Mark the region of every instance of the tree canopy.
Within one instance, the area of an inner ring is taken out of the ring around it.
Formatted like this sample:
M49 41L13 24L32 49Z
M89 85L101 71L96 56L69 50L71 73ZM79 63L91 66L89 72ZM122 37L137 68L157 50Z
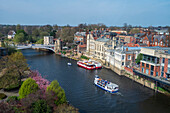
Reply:
M1 59L0 60L0 71L3 71L2 76L1 78L0 76L0 86L5 87L3 88L8 87L13 84L17 84L21 85L21 80L23 76L24 78L24 71L28 70L28 66L26 62L26 60L22 53L20 52L16 52L14 53L13 53L9 56L4 57Z
M35 80L31 79L33 78L28 78L28 79L24 81L19 91L19 96L20 98L24 98L28 95L35 92L39 89L38 85Z
M50 86L47 87L47 91L49 91L50 93L50 91L54 92L58 99L57 100L56 102L55 100L56 105L58 105L66 102L66 98L64 90L62 89L57 80L55 80L51 82Z

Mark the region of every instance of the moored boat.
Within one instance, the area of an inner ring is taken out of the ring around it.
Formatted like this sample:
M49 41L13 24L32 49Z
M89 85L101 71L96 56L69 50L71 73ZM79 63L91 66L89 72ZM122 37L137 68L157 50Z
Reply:
M85 60L87 61L78 61L77 64L79 66L89 70L97 69L102 68L101 63L95 61L89 60L90 61Z
M119 89L117 84L115 84L106 80L101 79L100 77L96 75L95 77L94 84L104 90L109 92L113 94L114 93L118 92Z

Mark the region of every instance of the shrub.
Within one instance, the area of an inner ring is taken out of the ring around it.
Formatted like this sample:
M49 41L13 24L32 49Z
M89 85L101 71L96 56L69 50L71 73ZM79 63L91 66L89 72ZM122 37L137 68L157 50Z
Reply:
M61 88L57 80L55 80L51 82L50 86L47 87L47 91L53 91L57 97L58 98L55 102L56 105L62 104L66 102L66 98L64 90Z
M34 104L33 102L32 109L32 113L52 113L52 108L47 104L45 100L40 100L36 101Z
M31 78L28 78L28 79L24 81L19 91L19 97L22 98L26 97L28 94L36 92L39 88L37 83L36 82L36 81Z
M89 60L89 58L83 55L81 57L82 59L86 59Z
M7 97L4 93L0 93L0 100L5 99Z
M55 112L60 113L79 113L79 110L78 109L73 107L72 105L66 104L62 104L58 106L57 107L54 112L57 113Z
M19 97L15 96L9 96L7 100L7 102L11 101L15 101L19 100Z
M10 91L15 89L19 89L20 86L19 83L18 84L14 84L9 86L5 88L4 87L4 91ZM21 84L22 84L22 83L21 82Z

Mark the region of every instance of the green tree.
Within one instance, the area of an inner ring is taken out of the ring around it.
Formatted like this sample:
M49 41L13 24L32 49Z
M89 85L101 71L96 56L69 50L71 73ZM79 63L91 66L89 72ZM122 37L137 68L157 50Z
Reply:
M57 97L58 98L55 102L56 105L62 104L66 102L66 98L64 90L62 89L57 80L55 80L51 82L50 86L47 87L47 91L53 91Z
M48 105L46 101L41 99L42 100L39 100L34 103L33 102L32 109L32 113L52 113L52 108Z
M25 39L25 35L22 33L18 33L20 34L16 34L14 38L14 42L18 43L22 43L26 41Z
M32 35L36 37L40 36L39 30L38 29L35 29L32 31Z
M14 52L16 53L12 53L10 56L4 57L0 60L0 70L3 70L3 76L4 77L0 78L0 86L1 84L4 88L5 87L18 84L21 85L21 80L24 76L24 74L25 76L24 71L28 70L28 66L26 62L26 60L22 53L20 52Z
M20 89L19 90L19 98L21 98L21 99L26 97L28 95L35 92L39 89L38 85L35 80L31 79L33 78L28 78L28 79L24 81Z
M37 40L36 44L43 44L44 43L44 39L41 39Z
M141 62L139 61L143 59L143 54L140 53L137 57L136 62L138 64Z
M48 36L50 34L47 32L40 32L40 37L43 38L45 37L43 36Z

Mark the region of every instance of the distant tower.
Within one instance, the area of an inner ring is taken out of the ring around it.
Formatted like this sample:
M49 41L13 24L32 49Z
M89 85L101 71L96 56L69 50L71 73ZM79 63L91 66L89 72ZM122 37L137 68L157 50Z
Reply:
M56 40L55 43L55 51L58 52L62 50L62 42L60 38Z

